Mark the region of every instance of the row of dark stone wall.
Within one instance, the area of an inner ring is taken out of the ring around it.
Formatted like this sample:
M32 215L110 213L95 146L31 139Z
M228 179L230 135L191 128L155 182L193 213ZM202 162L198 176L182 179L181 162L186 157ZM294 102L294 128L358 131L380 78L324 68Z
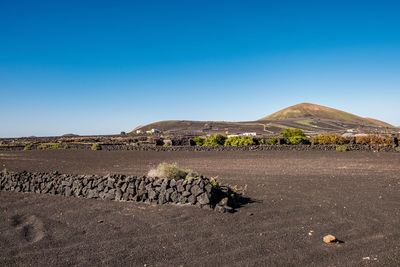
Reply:
M161 146L146 146L128 147L112 145L111 146L105 145L101 145L102 150L124 150L147 151L336 151L338 146L334 145L311 145L299 144L297 145L265 145L243 146L171 146L165 147ZM344 145L347 151L368 151L391 152L400 152L399 146L366 145L352 144L354 145Z
M120 144L103 144L99 144L101 150L113 151L120 150L145 151L316 151L335 151L338 147L335 145L308 145L304 144L292 145L265 145L243 146L165 146L147 145L135 146ZM400 147L398 146L368 145L352 144L344 145L348 151L368 151L391 152L400 152ZM92 146L91 144L69 144L67 149L76 150L90 150ZM24 146L0 146L0 150L7 151L20 151L24 149ZM32 150L36 150L36 146L32 146ZM63 149L61 145L60 149Z
M32 192L36 193L58 195L68 197L76 197L120 201L132 201L156 204L162 204L195 205L202 208L213 209L219 212L232 212L235 206L229 197L234 193L229 187L214 187L207 178L169 179L129 176L116 174L103 176L95 175L83 175L61 174L57 172L51 173L32 173L24 171L23 172L13 173L0 172L0 190L20 192Z

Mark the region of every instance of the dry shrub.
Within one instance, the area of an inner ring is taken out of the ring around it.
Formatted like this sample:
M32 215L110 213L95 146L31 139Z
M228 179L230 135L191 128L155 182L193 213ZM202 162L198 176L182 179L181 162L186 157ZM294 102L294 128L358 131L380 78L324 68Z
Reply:
M148 172L148 176L151 177L155 177L171 179L184 179L190 173L194 173L192 170L188 169L179 168L179 166L175 163L170 164L163 162L158 165L156 169L152 169Z
M342 135L336 134L329 134L327 135L321 135L313 137L311 142L314 144L325 145L340 145L347 144L350 142L350 138L341 136Z
M46 144L40 144L37 148L38 150L42 150L47 149L48 145Z
M27 144L24 148L23 150L25 151L33 149L32 148L32 144Z
M391 139L387 137L376 135L368 135L366 136L357 136L356 138L356 142L357 144L366 145L382 145L389 146L393 145L393 143Z
M346 145L336 145L336 151L342 152L346 152L348 149Z
M101 145L97 143L94 143L93 145L92 143L91 150L96 151L97 150L101 150Z

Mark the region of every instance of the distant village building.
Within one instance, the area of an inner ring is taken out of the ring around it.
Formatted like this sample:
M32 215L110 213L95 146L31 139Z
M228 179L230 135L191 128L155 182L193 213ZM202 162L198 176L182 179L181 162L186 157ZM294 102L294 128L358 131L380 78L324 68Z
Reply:
M247 132L245 133L233 134L227 135L228 138L232 137L247 136L255 136L257 135L256 132Z
M160 131L154 128L148 131L145 132L148 134L155 134L160 133Z
M352 137L356 136L352 133L349 132L347 133L342 134L342 137Z
M244 136L255 136L258 134L255 132L247 132L242 134Z
M140 130L136 130L136 134L139 134L143 131Z

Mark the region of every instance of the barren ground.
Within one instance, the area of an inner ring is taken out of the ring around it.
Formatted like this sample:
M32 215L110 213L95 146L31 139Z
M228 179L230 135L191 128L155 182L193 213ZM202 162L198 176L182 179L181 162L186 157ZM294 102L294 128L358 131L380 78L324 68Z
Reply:
M94 174L118 173L143 175L152 167L163 161L179 163L182 167L191 168L209 177L218 175L223 182L248 186L247 196L255 201L242 207L232 214L222 214L193 207L164 206L72 198L31 193L0 192L0 265L83 265L117 265L152 266L213 266L217 265L258 266L309 265L326 266L382 265L395 266L400 264L400 153L289 151L241 152L167 152L55 150L40 151L0 152L0 167L13 171L59 171L65 173ZM330 233L345 242L341 244L324 244L321 237Z

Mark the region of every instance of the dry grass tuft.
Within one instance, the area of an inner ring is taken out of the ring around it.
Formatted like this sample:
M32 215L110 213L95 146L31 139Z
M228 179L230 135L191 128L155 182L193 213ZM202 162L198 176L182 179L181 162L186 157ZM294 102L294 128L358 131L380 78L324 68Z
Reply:
M148 172L148 176L151 177L155 177L171 179L185 179L186 177L189 173L193 173L197 175L196 173L189 169L184 169L179 167L177 163L168 164L168 163L163 162L158 165L156 169L152 169Z

